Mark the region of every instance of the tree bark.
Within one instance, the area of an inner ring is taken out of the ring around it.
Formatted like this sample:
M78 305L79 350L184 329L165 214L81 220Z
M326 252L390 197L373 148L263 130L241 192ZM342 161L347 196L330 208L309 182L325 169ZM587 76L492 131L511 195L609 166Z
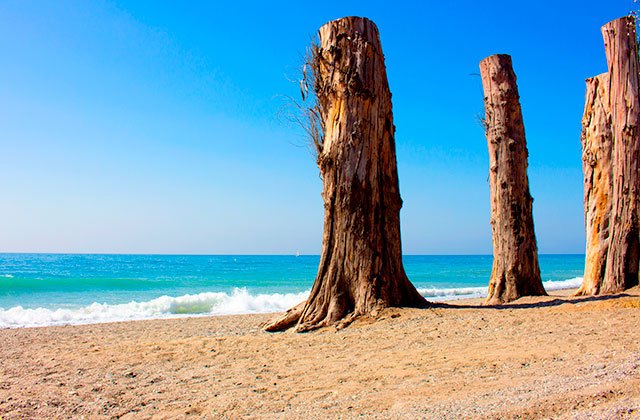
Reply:
M297 324L297 331L302 332L330 325L344 326L360 315L376 315L381 308L392 306L423 306L427 303L407 278L402 262L399 213L402 205L398 182L391 98L378 31L374 23L365 18L347 17L324 24L319 31L320 44L313 55L314 86L324 137L318 144L318 164L323 182L324 226L321 257L317 276L308 299L300 308L295 308L265 327L266 331L278 331Z
M484 304L500 304L509 302L526 295L546 295L541 281L532 213L532 198L530 194L527 174L528 156L523 122L515 73L512 68L511 56L506 55L494 55L484 59L480 64L481 75L485 96L485 126L490 162L490 177L491 217L494 258L487 299Z
M611 116L609 100L609 73L605 73L586 80L587 87L581 134L583 168L584 176L584 202L586 237L586 244L585 265L583 282L576 295L581 296L598 295L605 275L610 239L612 182L613 182L611 157L613 142L611 127Z
M605 274L602 283L600 293L617 293L638 284L638 272L640 256L640 235L638 210L640 148L639 127L640 117L639 88L640 84L639 79L638 49L634 17L624 17L610 22L603 26L602 31L604 39L610 80L610 97L613 139L612 158L613 162L612 205L610 240Z

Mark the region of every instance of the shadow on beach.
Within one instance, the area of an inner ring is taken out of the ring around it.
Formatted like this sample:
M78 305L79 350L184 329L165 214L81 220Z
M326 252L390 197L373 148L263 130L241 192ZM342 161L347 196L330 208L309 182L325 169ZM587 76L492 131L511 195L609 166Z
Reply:
M518 303L514 303L499 305L458 304L452 303L437 302L431 303L429 307L432 309L440 308L445 309L482 309L493 310L516 309L525 309L551 307L559 306L565 304L571 304L573 305L582 303L614 300L635 296L625 293L612 295L579 297L571 297L571 296L536 302Z

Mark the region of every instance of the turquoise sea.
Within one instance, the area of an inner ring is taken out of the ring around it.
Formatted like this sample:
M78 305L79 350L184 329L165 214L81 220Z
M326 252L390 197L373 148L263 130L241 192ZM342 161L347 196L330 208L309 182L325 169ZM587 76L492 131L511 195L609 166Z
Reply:
M88 323L186 316L275 312L283 311L305 299L313 283L320 256L280 256L218 255L214 256L156 255L0 254L0 328L9 328ZM404 259L405 269L412 282L427 299L434 300L481 296L485 293L491 270L492 256L429 256L407 255ZM541 255L539 259L545 286L548 290L580 286L585 255Z

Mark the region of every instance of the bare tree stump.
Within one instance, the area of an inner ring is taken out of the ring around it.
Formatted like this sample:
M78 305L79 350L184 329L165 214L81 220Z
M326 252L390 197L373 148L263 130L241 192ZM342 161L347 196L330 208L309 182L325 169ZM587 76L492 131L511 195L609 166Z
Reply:
M605 274L602 283L600 293L617 293L638 284L638 270L640 261L639 196L640 135L639 130L640 117L639 88L640 84L639 77L638 49L634 17L624 17L610 22L603 26L602 31L604 39L610 80L610 100L613 138L612 159L613 163L612 206L609 248Z
M323 197L325 210L322 252L317 276L308 299L301 309L295 308L265 327L266 331L278 331L297 324L297 331L302 332L330 325L344 326L360 315L376 315L381 308L392 306L425 306L426 302L406 277L402 261L399 214L402 204L398 182L391 98L378 31L374 23L365 18L347 17L324 24L319 31L320 44L313 56L314 85L324 134L322 141L318 143L318 164L323 181Z
M485 304L500 304L509 302L526 295L546 295L541 279L538 260L532 213L532 198L530 194L527 174L528 158L524 128L515 73L512 68L511 56L506 55L494 55L481 60L480 67L485 97L485 127L489 153L490 171L491 220L494 258L488 294Z
M602 282L605 275L609 245L609 239L611 218L612 170L611 156L613 143L611 127L611 120L609 86L609 73L605 73L586 80L587 87L581 134L583 168L584 176L584 200L586 239L586 247L584 277L583 282L576 295L580 296L595 295L599 294Z

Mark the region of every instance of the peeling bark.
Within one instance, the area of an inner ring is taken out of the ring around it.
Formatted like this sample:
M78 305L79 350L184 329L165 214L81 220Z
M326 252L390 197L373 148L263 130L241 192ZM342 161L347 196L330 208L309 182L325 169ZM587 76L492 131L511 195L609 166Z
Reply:
M266 327L266 331L278 331L297 324L296 331L303 332L330 325L345 326L358 316L377 314L380 309L391 306L425 306L426 302L407 278L402 263L399 214L402 204L398 182L391 98L378 31L374 23L365 18L347 17L330 22L321 27L319 33L320 44L313 57L315 90L324 133L323 141L318 144L318 164L323 181L323 196L325 211L322 250L318 273L309 297L300 311L295 308Z
M526 295L546 295L541 281L532 213L532 198L530 194L527 174L528 156L524 127L515 75L512 66L511 56L506 55L493 55L481 61L480 66L482 81L485 94L485 125L490 161L490 172L491 220L494 258L486 305L508 303Z
M582 285L575 295L581 296L596 295L600 293L601 284L605 274L609 247L610 236L612 183L613 181L611 157L613 142L611 127L611 119L609 87L609 73L605 73L586 80L587 87L581 137L584 180L584 200L586 239L586 247L584 277Z

